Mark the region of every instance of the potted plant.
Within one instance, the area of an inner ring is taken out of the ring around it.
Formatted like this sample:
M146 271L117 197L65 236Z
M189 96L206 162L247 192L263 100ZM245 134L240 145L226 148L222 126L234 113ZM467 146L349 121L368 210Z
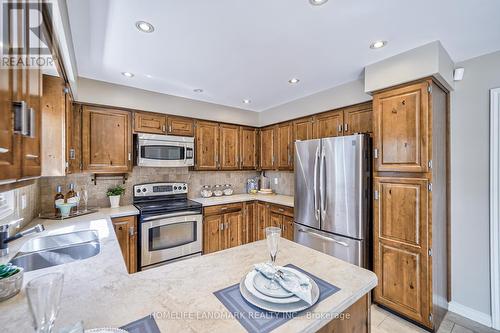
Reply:
M125 192L125 188L120 185L118 185L112 188L109 188L106 194L109 197L110 201L111 208L118 208L119 206L120 199L121 195Z

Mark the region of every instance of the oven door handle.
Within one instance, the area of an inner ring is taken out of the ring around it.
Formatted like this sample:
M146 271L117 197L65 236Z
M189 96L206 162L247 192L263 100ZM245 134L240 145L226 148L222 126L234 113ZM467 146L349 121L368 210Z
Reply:
M143 222L149 221L167 218L172 217L184 216L189 215L197 215L202 214L198 211L183 211L181 212L177 212L166 214L153 216L147 217L142 219Z

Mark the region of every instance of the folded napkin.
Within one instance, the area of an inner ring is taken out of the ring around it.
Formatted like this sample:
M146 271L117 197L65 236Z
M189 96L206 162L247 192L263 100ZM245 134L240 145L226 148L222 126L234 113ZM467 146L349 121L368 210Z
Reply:
M277 282L286 290L292 293L312 306L312 285L307 277L300 275L291 274L286 272L280 266L276 266L276 270L272 265L266 263L254 264L255 271L257 271L270 280L274 277ZM277 271L281 271L285 274L277 274L276 275Z

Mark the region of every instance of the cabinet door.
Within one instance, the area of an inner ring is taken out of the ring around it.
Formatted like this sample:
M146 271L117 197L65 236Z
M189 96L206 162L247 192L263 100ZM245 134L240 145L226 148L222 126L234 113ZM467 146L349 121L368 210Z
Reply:
M21 101L21 96L18 96L19 86L19 79L18 75L19 71L12 68L2 67L0 70L0 180L13 179L17 179L21 177L20 156L21 151L20 146L21 136L14 133L14 113L13 102ZM22 11L10 11L5 14L6 6L2 5L0 9L0 17L7 20L3 24L4 27L14 28L15 29L8 29L3 33L7 38L3 41L5 49L10 49L11 46L19 45L16 36L22 36L15 28L15 22L20 24L16 24L21 28L22 18L17 17Z
M224 228L223 223L223 215L214 215L210 216L204 217L203 228L203 253L206 254L218 251L223 249L223 240L221 236Z
M265 228L269 226L271 224L269 223L270 213L269 204L264 203L262 202L258 202L257 205L257 224L255 240L261 240L266 238L265 233Z
M270 212L269 226L273 227L277 227L281 229L282 229L282 224L283 216L279 214L272 212Z
M277 151L276 155L277 157L277 166L279 170L292 170L292 153L291 149L292 143L292 123L285 123L277 126L277 141L276 145Z
M374 181L375 198L374 203L374 271L379 279L379 283L375 290L374 296L375 301L418 322L430 327L429 319L431 295L431 259L428 255L429 224L428 217L429 210L428 193L428 181L424 179L400 178L377 178Z
M257 214L256 209L257 211L257 206L256 202L246 202L244 207L245 217L244 215L243 234L243 243L249 243L255 241L256 228L257 226L256 220Z
M375 95L373 100L374 124L374 149L377 149L378 154L375 158L375 171L427 172L428 167L429 113L428 109L429 97L427 88L429 84L427 81L383 92Z
M211 122L197 121L195 131L196 150L195 157L195 166L197 170L216 170L219 166L219 124Z
M332 111L327 113L321 114L315 117L314 128L314 137L317 138L334 137L343 135L343 110L338 110L336 111Z
M193 119L182 117L172 116L168 116L167 120L168 124L167 130L169 135L190 136L194 136L194 123Z
M241 245L243 244L242 238L243 222L243 215L242 210L238 212L228 213L224 214L225 238L225 244L224 248L229 248Z
M373 119L372 102L357 105L344 109L344 126L343 130L345 135L351 135L357 133L366 133L371 134L373 130Z
M130 266L130 249L129 226L129 222L128 218L113 218L112 221L114 230L124 259L125 265L127 266L127 270Z
M254 170L258 168L258 153L258 131L256 128L246 127L240 127L240 168L246 170Z
M268 127L261 129L260 134L260 166L262 170L270 169L274 169L275 157L274 158L275 150L275 128L274 126Z
M69 93L66 96L67 101L66 112L66 144L67 152L66 152L68 164L67 173L77 173L82 171L82 115L83 109L82 105L69 103Z
M239 169L239 163L240 151L239 142L240 144L239 135L239 126L231 125L221 124L219 128L220 128L220 169L223 170L235 170Z
M292 218L288 216L283 216L282 227L283 237L289 240L293 241L294 239L294 223L293 218Z
M164 134L166 133L166 116L164 115L146 112L134 112L134 131L138 133Z
M128 224L129 232L129 245L130 243L129 252L129 267L128 269L129 273L133 273L137 272L137 263L138 249L137 244L138 246L137 231L137 220L135 216L133 217L129 217L129 226Z
M308 140L313 139L313 117L307 117L309 118L304 118L297 120L296 119L293 123L293 127L294 141L299 140L303 141L304 140Z
M84 170L98 172L127 172L131 170L131 151L132 147L131 128L131 116L129 112L119 110L98 108L85 106L83 110L83 132L82 137L83 145L83 166Z

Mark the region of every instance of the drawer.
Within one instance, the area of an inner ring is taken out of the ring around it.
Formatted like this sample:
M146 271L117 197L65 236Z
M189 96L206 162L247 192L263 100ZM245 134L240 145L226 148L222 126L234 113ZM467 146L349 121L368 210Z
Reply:
M206 216L222 214L233 212L241 211L243 207L243 203L239 202L240 203L235 203L223 205L219 205L213 206L204 207L204 216Z
M279 205L271 204L270 209L272 213L275 213L288 216L293 218L294 214L294 209L291 207L283 206Z

